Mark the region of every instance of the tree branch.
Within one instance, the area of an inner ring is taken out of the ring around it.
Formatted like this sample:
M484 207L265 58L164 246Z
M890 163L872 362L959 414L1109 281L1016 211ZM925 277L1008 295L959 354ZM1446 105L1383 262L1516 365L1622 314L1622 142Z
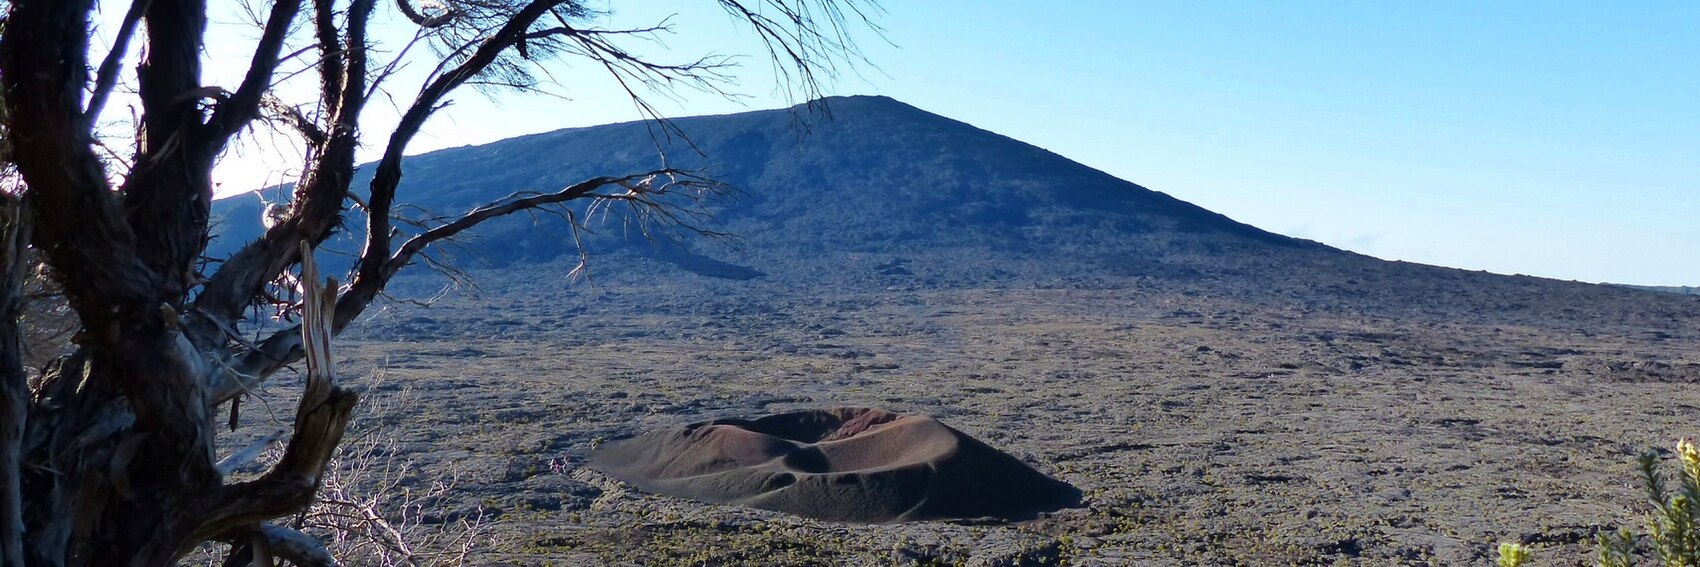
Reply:
M448 93L483 71L506 50L522 40L534 23L566 0L533 0L524 6L459 65L434 77L421 91L405 113L389 140L370 185L367 220L367 239L350 284L358 287L370 287L361 282L387 281L388 276L383 275L390 252L390 217L396 190L402 177L401 160L407 146Z
M371 303L392 277L428 245L456 235L488 220L518 212L579 199L629 202L643 210L660 212L651 218L663 223L713 235L698 229L658 199L683 189L710 192L724 191L725 186L692 172L673 169L660 169L644 173L619 177L603 176L580 182L553 193L525 195L518 194L478 208L456 219L425 231L409 239L385 261L384 268L369 279L356 279L338 299L331 332L339 333ZM211 396L212 404L221 404L262 382L273 373L301 359L304 354L300 325L275 332L234 361L225 372L217 373ZM619 192L598 192L609 187L619 188Z
M233 453L218 462L216 467L221 475L227 475L257 458L283 435L283 430L280 429Z
M196 530L191 542L204 541L237 528L299 511L309 504L317 492L327 465L340 443L359 396L337 384L330 345L337 292L334 279L322 284L308 244L301 243L303 322L301 327L308 367L304 393L298 405L295 428L278 463L258 479L225 487L214 508Z
M620 177L599 177L579 183L553 193L520 197L515 195L494 203L480 207L453 221L428 230L409 239L395 252L390 262L389 276L408 263L414 255L432 243L454 236L487 220L520 211L573 200L589 198L607 201L631 201L653 210L661 210L667 207L654 199L672 192L675 188L688 187L718 189L724 186L693 173L669 168ZM623 193L605 194L596 191L609 186L617 186L625 189ZM654 184L657 179L667 180L658 186Z
M348 116L343 113L350 108L361 109L364 105L365 85L368 77L369 59L367 34L371 15L375 8L376 0L354 0L348 10L344 44L345 71L341 84L342 89L341 98L336 124L340 127L344 126L352 128L358 123L359 115Z
M229 98L220 105L209 121L213 131L208 141L214 153L222 148L226 141L257 116L263 97L269 89L280 60L283 45L296 15L300 10L302 0L278 0L274 4L252 58L249 68L241 85Z
M135 255L135 234L114 197L88 131L82 127L83 108L80 101L86 79L87 23L93 3L89 0L15 3L0 44L0 77L9 109L10 135L14 161L29 190L28 203L37 215L36 241L42 245L68 299L96 341L109 342L108 325L114 323L116 306L148 302L160 278Z
M729 13L747 22L762 41L785 90L809 102L812 107L822 90L822 81L817 72L825 73L829 79L835 72L835 62L848 60L866 64L847 30L852 19L880 33L880 28L872 22L862 5L866 4L876 11L880 9L875 2L812 0L758 0L753 7L743 0L720 0L721 6Z
M207 143L211 129L203 123L202 100L226 96L220 88L205 88L200 84L201 58L206 26L205 0L152 0L145 14L147 46L136 72L143 117L138 150L133 169L126 176L122 193L127 216L136 231L136 254L161 280L151 303L165 302L178 308L195 280L193 268L205 244L212 189L210 170L217 149Z
M314 25L316 45L320 54L319 61L321 98L327 112L334 112L342 106L339 97L342 91L341 81L346 74L346 66L343 61L344 55L336 28L334 0L314 0Z
M197 104L200 99L200 51L203 45L206 24L204 0L155 0L149 2L145 13L148 46L136 72L138 92L143 111L143 154L159 160L167 150L175 148L194 148L193 137L199 134L200 114ZM138 166L147 160L137 159Z
M403 15L415 24L423 28L437 28L448 24L454 18L459 15L459 11L451 7L444 7L441 13L434 15L426 15L420 12L413 4L412 0L396 0L396 5Z
M152 0L135 0L131 4L118 30L110 51L98 70L96 83L83 116L84 127L92 129L100 114L112 90L116 86L118 74L122 60L128 49L129 42L137 26Z
M280 120L302 135L311 147L320 147L326 142L328 135L315 121L309 118L297 107L288 104L274 96L268 95L262 99L261 105L262 109L276 116L272 119Z
M261 524L257 530L260 536L264 537L275 557L286 560L299 567L336 567L340 564L320 542L308 535L299 531L271 524Z
M300 242L317 245L327 239L338 222L348 195L359 143L358 118L365 103L366 65L365 27L376 0L358 0L349 8L347 46L342 45L335 26L335 12L332 0L314 0L315 31L321 54L321 91L329 124L322 142L317 145L302 180L296 185L288 214L261 237L249 243L227 260L203 287L194 307L208 318L195 322L192 335L204 346L223 342L216 321L232 327L252 299L260 295L266 283L275 280L296 261Z
M579 53L602 62L625 84L628 77L659 76L662 82L693 81L700 85L715 80L692 75L712 71L726 63L707 59L681 65L658 65L635 57L605 40L609 36L639 34L658 29L614 30L577 30L559 9L575 7L569 0L530 0L514 12L500 13L500 24L490 31L479 31L485 38L454 46L405 113L387 143L370 186L365 245L350 281L355 288L369 287L365 282L388 280L384 273L400 267L389 265L392 251L390 214L402 176L401 160L409 143L450 92L494 68L508 50L524 42L563 39L577 43ZM293 242L303 238L319 243L331 227L318 219L333 219L349 192L320 186L347 181L328 177L334 163L346 163L352 169L352 143L334 149L345 127L341 121L356 114L365 94L346 82L364 78L363 14L369 10L370 1L350 7L348 38L338 46L329 0L315 0L317 38L326 63L321 69L327 112L332 119L325 150L317 153L296 193L290 218L273 229L230 259L205 287L199 307L207 313L233 323L249 300L293 262ZM774 10L751 8L732 0L722 0L722 5L755 26L778 60L807 67L830 59L848 48L837 31L844 16L830 1L768 1ZM786 34L782 29L787 23L814 26L809 6L819 3L833 32L811 31ZM250 353L273 361L296 346L276 350L264 349ZM534 31L533 26L542 17L554 15L560 25ZM468 14L449 30L483 21L478 14ZM806 74L800 81L812 91L815 76ZM777 13L776 20L762 15L771 11ZM333 211L329 197L336 196L336 207ZM214 336L210 328L199 336ZM648 109L634 91L633 98Z

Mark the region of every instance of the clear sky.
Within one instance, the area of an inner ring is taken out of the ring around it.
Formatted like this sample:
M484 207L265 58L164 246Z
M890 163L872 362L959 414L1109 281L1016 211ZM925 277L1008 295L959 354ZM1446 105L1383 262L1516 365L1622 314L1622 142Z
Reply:
M872 34L862 36L863 53L876 65L842 72L833 89L835 94L881 94L1037 145L1104 171L1263 228L1383 258L1567 279L1665 285L1700 285L1700 2L1154 2L1120 1L1025 2L945 0L886 3L879 20L891 45ZM572 99L509 95L491 103L469 91L419 138L415 151L486 142L531 132L635 119L639 116L617 88L587 68L559 70L557 90ZM710 1L617 3L593 0L614 13L605 24L648 23L677 12L678 34L662 38L677 53L751 54L740 90L752 96L737 102L689 92L656 105L670 115L710 114L783 106L795 102L774 91L751 35L732 31ZM220 169L227 188L258 184L267 170L256 149ZM386 118L374 115L367 131L380 129Z

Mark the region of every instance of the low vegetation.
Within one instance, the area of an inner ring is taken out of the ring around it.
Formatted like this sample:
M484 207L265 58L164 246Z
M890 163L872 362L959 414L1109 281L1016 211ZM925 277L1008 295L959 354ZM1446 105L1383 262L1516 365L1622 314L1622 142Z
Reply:
M1655 450L1645 451L1636 460L1642 487L1652 509L1644 520L1644 532L1639 538L1627 528L1598 534L1595 565L1602 567L1630 567L1646 564L1670 567L1690 567L1700 565L1700 451L1691 441L1684 439L1676 444L1676 455L1679 469L1672 485L1660 471L1661 453ZM1498 566L1503 567L1519 567L1527 564L1535 555L1529 547L1518 543L1501 543L1498 549Z
M401 303L372 316L340 345L352 377L382 370L389 385L412 387L419 402L401 411L397 452L417 456L421 468L462 467L454 510L484 506L491 545L475 551L471 564L597 564L613 556L644 564L929 564L1019 564L1018 558L1055 557L1055 564L1327 564L1492 565L1501 540L1530 547L1534 564L1591 562L1600 521L1626 522L1625 504L1637 495L1625 465L1643 448L1694 422L1700 399L1673 386L1700 358L1685 328L1593 324L1585 336L1562 322L1543 327L1496 320L1335 312L1334 306L1234 301L1163 280L1108 290L1052 289L1037 275L1017 289L934 289L902 283L949 259L913 253L915 276L887 276L886 286L840 287L830 294L773 277L734 283L682 274L664 263L611 255L598 258L599 272L586 284L541 285L571 269L571 262L475 272L484 295L446 297L428 309ZM1086 508L1065 510L1036 524L995 525L932 523L848 526L643 494L583 466L583 457L601 441L714 417L749 416L834 405L867 405L934 416L1087 491Z

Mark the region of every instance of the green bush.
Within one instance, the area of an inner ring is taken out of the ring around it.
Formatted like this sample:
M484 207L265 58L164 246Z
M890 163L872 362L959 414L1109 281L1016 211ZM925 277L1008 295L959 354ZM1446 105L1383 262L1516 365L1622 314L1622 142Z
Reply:
M1526 563L1531 557L1532 553L1530 549L1522 544L1514 543L1501 543L1498 547L1498 551L1499 555L1497 561L1497 567L1520 567Z
M1646 538L1661 563L1668 567L1700 567L1700 452L1691 441L1684 439L1677 443L1676 451L1680 468L1675 487L1669 484L1659 470L1660 456L1652 450L1642 454L1637 461L1646 494L1654 510L1646 520ZM1602 535L1599 539L1598 564L1606 567L1627 567L1633 564L1637 552L1635 539L1625 529L1616 534Z
M1636 459L1647 500L1653 509L1645 521L1646 535L1640 540L1628 529L1599 534L1596 565L1603 567L1633 567L1643 551L1640 541L1648 543L1659 564L1668 567L1700 567L1700 450L1686 438L1677 442L1676 451L1680 469L1673 487L1660 471L1660 454L1649 449ZM1515 543L1501 543L1497 563L1501 567L1521 567L1532 557L1528 547Z

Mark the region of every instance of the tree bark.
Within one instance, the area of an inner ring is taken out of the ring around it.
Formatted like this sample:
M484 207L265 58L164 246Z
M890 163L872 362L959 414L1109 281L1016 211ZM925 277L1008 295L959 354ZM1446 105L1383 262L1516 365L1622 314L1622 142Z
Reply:
M26 271L27 237L29 230L26 208L15 198L0 199L0 270L4 270L0 275L0 558L8 565L23 565L24 552L23 543L24 530L21 482L23 435L30 399L27 373L22 362L22 334L19 328L21 296Z

